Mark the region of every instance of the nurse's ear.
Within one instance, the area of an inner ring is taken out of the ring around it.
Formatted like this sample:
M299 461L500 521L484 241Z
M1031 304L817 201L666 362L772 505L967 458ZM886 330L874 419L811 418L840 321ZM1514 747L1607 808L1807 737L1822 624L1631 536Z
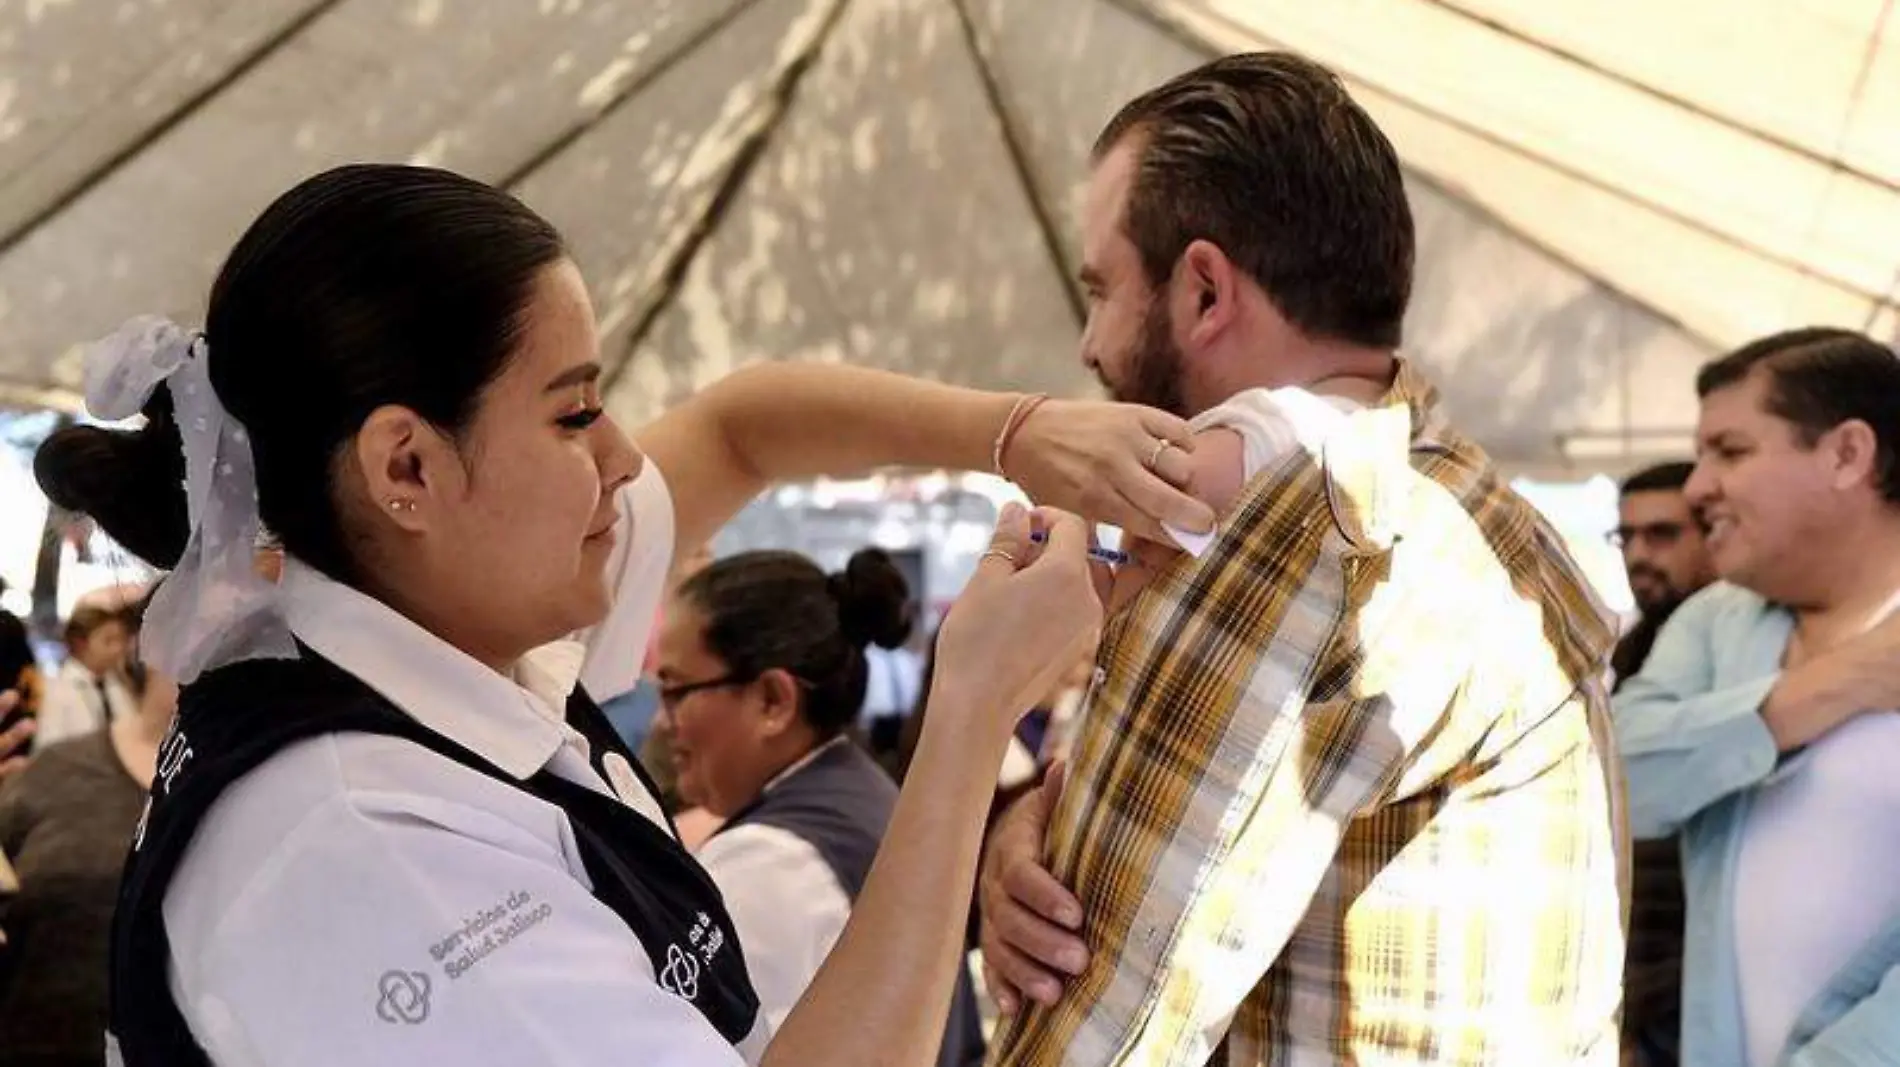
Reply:
M469 474L454 446L441 432L409 408L392 405L376 409L364 422L352 442L352 456L369 508L381 513L395 527L410 533L424 533L444 502L454 500L465 491Z
M762 734L768 737L780 736L797 724L800 714L801 685L791 673L782 669L770 669L761 674L756 684L764 702L762 718Z

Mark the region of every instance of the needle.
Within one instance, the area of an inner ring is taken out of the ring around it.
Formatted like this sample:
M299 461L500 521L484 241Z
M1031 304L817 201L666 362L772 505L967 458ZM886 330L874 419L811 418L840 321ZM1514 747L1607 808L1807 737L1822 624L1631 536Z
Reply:
M1087 552L1089 557L1100 562L1115 566L1121 566L1130 563L1132 557L1127 553L1092 545ZM1034 543L1041 544L1046 542L1047 536L1045 532L1037 531L1031 534L1030 540Z

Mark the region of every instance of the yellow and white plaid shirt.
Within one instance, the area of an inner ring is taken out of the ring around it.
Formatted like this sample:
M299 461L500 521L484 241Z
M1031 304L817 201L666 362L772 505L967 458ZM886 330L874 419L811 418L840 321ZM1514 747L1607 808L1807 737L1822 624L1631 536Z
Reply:
M1405 363L1387 397L1323 432L1301 430L1305 447L1253 480L1214 546L1200 559L1181 557L1108 624L1074 763L1047 838L1051 870L1081 897L1093 960L1055 1007L1021 1012L997 1033L992 1065L1489 1065L1531 1067L1616 1063L1627 878L1622 786L1610 731L1606 667L1617 629L1551 528L1501 481L1485 454L1444 424L1433 390Z

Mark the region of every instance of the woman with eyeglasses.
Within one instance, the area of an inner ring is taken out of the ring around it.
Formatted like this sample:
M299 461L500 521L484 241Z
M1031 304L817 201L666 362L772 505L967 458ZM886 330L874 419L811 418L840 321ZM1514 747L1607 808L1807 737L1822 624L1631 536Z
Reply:
M629 439L603 411L604 372L590 295L556 230L517 200L482 183L430 168L361 164L315 176L273 203L239 240L213 286L203 331L137 319L87 358L87 407L103 421L145 416L140 428L67 427L41 447L35 473L55 504L90 515L122 546L170 573L146 614L145 657L182 683L178 720L159 751L150 804L129 857L112 938L111 1059L131 1065L311 1065L924 1065L939 1047L992 777L1021 701L1100 624L1080 519L1011 512L945 634L930 735L851 920L820 975L774 1035L763 1022L730 915L591 696L630 690L676 546L702 543L769 483L893 464L1008 468L1039 501L1110 504L1104 522L1211 524L1210 516L1143 467L1157 439L1187 440L1181 422L1143 409L994 396L845 367L764 365L708 387ZM254 573L254 550L274 537L285 555L278 582Z
M841 573L828 575L809 559L791 552L752 552L718 560L683 583L664 615L658 651L661 715L670 734L679 791L724 823L696 855L720 888L738 932L762 1011L775 1027L791 1011L838 940L888 826L898 793L889 776L846 735L866 697L868 646L899 648L913 629L912 599L905 578L886 553L871 548L855 554ZM968 969L959 967L956 995L938 1062L944 1067L981 1062L984 1046Z

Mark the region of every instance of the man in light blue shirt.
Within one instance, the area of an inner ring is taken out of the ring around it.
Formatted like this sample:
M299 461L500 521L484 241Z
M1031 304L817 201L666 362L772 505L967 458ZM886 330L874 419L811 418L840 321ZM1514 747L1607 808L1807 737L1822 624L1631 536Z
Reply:
M1698 466L1686 489L1709 529L1707 543L1721 582L1688 601L1664 627L1642 672L1623 686L1614 703L1626 762L1633 830L1640 839L1681 833L1688 906L1681 1061L1687 1067L1796 1067L1900 1065L1900 714L1900 555L1900 362L1883 346L1849 331L1815 329L1774 335L1706 366L1699 377Z

